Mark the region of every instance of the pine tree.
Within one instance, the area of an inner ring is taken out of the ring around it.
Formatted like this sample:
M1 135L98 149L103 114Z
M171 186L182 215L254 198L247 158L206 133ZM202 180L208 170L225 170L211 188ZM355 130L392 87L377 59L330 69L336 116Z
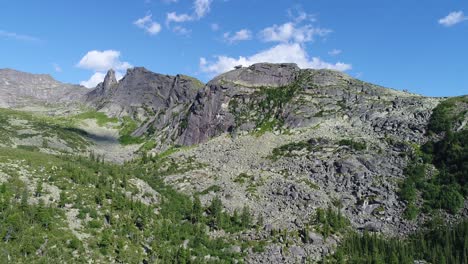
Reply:
M242 226L245 228L250 228L252 220L252 219L249 207L248 206L244 206L242 211L241 218Z

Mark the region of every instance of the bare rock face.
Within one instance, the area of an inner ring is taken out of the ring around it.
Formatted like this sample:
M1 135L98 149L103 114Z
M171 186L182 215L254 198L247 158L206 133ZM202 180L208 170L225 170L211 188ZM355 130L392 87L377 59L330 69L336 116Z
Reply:
M255 93L262 87L280 87L292 84L296 79L300 71L296 64L275 64L259 63L246 68L239 68L221 75L209 82L204 89L199 92L187 118L187 128L180 137L178 143L185 145L192 145L204 142L210 138L221 134L225 132L231 132L237 127L235 114L232 110L232 105L235 100L239 100L245 103L253 99Z
M101 83L97 85L97 87L87 93L85 99L88 103L97 105L98 106L99 102L105 98L109 98L112 94L112 88L113 88L117 85L117 81L116 79L114 70L109 70L105 77L104 81Z
M300 70L296 64L286 63L280 64L262 63L258 63L245 68L240 68L220 75L211 81L212 84L233 84L248 87L260 87L264 86L275 87L284 86L293 82Z
M313 126L328 118L345 118L352 121L357 126L361 126L363 131L381 132L388 134L394 134L405 140L421 138L424 132L426 122L430 115L433 104L425 104L426 98L419 96L385 88L357 80L343 73L329 70L301 70L294 64L256 64L246 68L240 68L221 75L208 83L204 89L200 91L191 107L187 117L187 127L178 139L178 143L184 145L191 145L204 142L213 137L228 132L232 134L269 130L282 130Z
M140 136L144 134L148 134L152 136L159 142L166 142L167 147L174 142L184 125L189 107L194 101L198 91L205 85L198 80L194 78L182 75L172 76L154 73L142 67L137 67L128 70L124 78L117 82L114 71L110 70L107 74L104 81L86 95L85 102L97 110L105 113L110 116L117 117L131 117L139 124L139 128L133 132L133 136Z
M80 101L81 99L88 90L81 86L61 83L53 79L50 75L40 74L32 74L9 69L0 69L0 107L18 107L45 104L68 103Z
M124 78L117 83L114 71L110 70L107 74L105 80L86 95L86 102L111 116L128 116L142 118L152 116L173 107L184 104L190 104L193 100L198 89L204 85L201 82L193 78L180 75L172 76L153 73L141 67L138 67L128 70Z

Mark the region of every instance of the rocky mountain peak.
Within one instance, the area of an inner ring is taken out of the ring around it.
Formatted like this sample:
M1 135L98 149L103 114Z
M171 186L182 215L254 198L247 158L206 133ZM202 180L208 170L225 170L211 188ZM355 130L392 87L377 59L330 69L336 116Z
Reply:
M259 64L254 64L248 67L241 67L220 75L208 83L211 84L220 84L227 83L236 84L248 87L263 87L261 86L275 87L284 86L293 83L300 71L300 69L296 64L288 63L275 64L269 63L257 63Z
M103 82L103 86L107 88L108 88L117 84L117 80L115 75L115 71L112 69L110 69L107 73Z

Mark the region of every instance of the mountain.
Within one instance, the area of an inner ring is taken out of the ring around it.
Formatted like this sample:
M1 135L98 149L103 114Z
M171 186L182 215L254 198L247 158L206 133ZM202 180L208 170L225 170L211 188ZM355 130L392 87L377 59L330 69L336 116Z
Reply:
M424 132L424 126L438 100L388 89L357 80L343 73L327 70L301 70L294 64L256 64L246 68L241 68L221 75L208 83L204 90L199 93L188 117L188 127L178 142L185 145L197 144L226 132L244 132L272 130L284 130L314 126L325 120L335 120L346 126L357 127L361 133L390 134L409 140L420 140Z
M10 109L30 100L50 109L54 116L0 108L0 195L0 216L6 219L0 229L1 258L19 262L61 262L184 263L196 262L301 263L309 261L399 263L429 262L463 263L467 255L463 240L468 232L467 174L468 144L468 97L433 98L387 88L358 80L344 73L330 70L300 69L297 65L260 63L247 67L240 67L218 76L206 84L185 75L172 76L154 73L140 67L129 69L123 79L117 81L114 71L110 70L102 83L93 89L64 85L42 75L4 74L3 83L10 83L9 92L0 96ZM51 99L78 107L71 113L56 112Z
M63 84L53 79L50 75L40 74L32 74L9 69L0 69L0 106L5 107L17 107L35 105L61 103L67 103L77 101L79 101L82 96L89 91L85 88L77 85Z

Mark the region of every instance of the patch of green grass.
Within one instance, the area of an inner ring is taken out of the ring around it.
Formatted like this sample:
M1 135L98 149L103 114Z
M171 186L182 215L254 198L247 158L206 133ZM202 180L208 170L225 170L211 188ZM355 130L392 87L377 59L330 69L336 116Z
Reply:
M39 115L10 109L0 109L0 122L2 122L2 126L0 126L0 133L3 135L0 138L0 143L11 147L13 138L19 138L19 139L30 136L26 134L22 135L17 131L24 129L31 129L35 131L33 135L44 137L56 138L64 141L66 145L74 150L85 150L91 143L86 139L87 133L79 128L76 128L69 118L59 117L52 117L43 115Z
M136 121L129 117L123 117L122 124L119 133L120 137L119 138L119 142L123 145L125 145L140 144L144 142L144 138L142 137L135 137L131 135L138 127L138 123Z
M105 113L94 111L89 111L74 116L71 118L81 120L91 119L95 119L97 123L99 126L103 126L109 123L118 123L119 120L118 119L114 117L112 118L108 117Z

